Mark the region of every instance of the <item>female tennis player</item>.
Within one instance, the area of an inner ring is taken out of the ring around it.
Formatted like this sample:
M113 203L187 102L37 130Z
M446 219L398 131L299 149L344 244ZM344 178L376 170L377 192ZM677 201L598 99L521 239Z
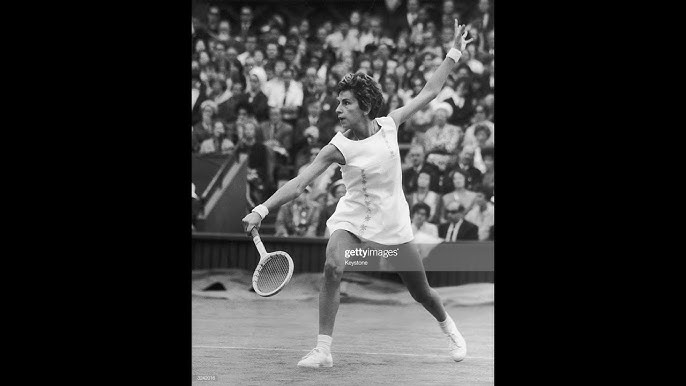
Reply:
M409 209L402 188L401 158L397 141L397 128L405 121L437 96L466 46L472 39L466 40L465 25L459 25L456 18L454 44L444 60L418 95L404 106L389 113L388 117L376 117L384 102L380 87L370 76L360 73L346 75L337 85L339 106L335 109L341 125L346 131L337 133L304 171L277 191L242 220L246 233L259 226L262 220L271 211L301 195L309 184L334 162L341 165L342 176L347 192L340 200L335 212L327 221L330 237L327 245L323 284L319 296L319 333L316 347L297 364L301 367L333 367L331 347L334 324L340 301L340 284L345 265L345 251L358 248L361 242L370 242L388 249L399 249L396 264L403 267L398 272L413 298L430 312L448 338L449 352L453 360L460 361L466 357L466 343L450 316L446 313L438 293L429 286L421 260L413 243Z

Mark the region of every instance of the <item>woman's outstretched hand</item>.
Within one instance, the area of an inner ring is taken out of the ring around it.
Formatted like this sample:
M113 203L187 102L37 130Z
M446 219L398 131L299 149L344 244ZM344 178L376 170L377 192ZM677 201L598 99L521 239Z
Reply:
M473 38L466 40L468 33L465 25L459 25L457 19L455 19L455 34L453 47L461 51L461 52L465 50L467 45L475 39Z

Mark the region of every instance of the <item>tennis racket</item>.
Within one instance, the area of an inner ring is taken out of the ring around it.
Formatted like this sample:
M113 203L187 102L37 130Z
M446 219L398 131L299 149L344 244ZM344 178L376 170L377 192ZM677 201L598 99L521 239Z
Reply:
M253 241L260 255L260 260L254 272L252 280L253 288L258 295L265 297L273 296L282 290L292 277L294 266L292 259L286 252L279 251L268 253L265 248L258 233L257 229L253 228L250 233L253 237Z

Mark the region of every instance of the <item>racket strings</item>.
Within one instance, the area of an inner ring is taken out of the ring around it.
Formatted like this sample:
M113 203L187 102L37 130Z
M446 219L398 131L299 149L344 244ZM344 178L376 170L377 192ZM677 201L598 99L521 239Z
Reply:
M289 262L286 256L278 254L273 256L266 262L265 262L257 279L257 286L260 291L267 293L271 292L277 289L285 282L288 277L289 269Z

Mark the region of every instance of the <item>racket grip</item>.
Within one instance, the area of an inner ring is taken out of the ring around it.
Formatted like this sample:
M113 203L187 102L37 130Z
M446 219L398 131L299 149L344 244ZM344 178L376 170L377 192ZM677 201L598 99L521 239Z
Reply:
M253 237L253 241L261 257L263 257L267 255L266 249L265 248L262 242L258 232L256 228L251 229L251 234Z

